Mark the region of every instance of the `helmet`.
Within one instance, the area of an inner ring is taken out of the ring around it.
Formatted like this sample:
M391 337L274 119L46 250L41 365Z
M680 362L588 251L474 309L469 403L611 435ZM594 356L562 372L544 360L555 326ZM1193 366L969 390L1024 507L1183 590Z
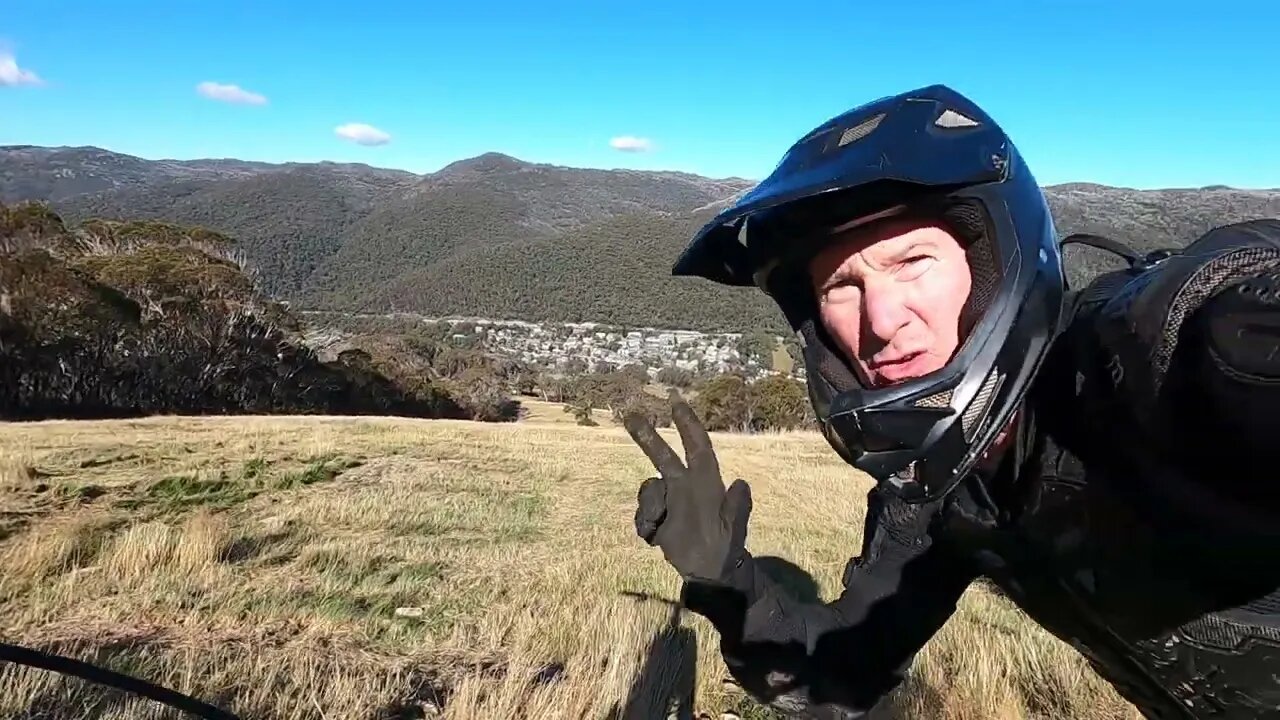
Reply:
M792 145L769 176L702 227L675 263L672 275L700 277L731 286L759 286L778 304L802 346L809 394L825 438L842 457L914 503L936 500L950 491L971 469L1015 413L1059 329L1066 289L1060 249L1047 201L1022 158L1000 126L976 104L947 86L933 85L861 105L823 123ZM823 328L805 270L806 261L834 228L901 213L920 213L946 221L964 245L972 276L970 295L961 314L961 346L946 366L925 376L883 388L865 388Z

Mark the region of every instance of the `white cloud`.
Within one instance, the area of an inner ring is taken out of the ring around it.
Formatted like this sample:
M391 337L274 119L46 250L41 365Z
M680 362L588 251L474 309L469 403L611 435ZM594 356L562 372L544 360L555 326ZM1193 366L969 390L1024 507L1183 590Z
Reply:
M392 139L389 134L373 126L362 123L348 123L335 128L335 132L338 136L360 145L374 146L387 144Z
M19 67L13 54L6 51L0 51L0 86L42 85L43 81L32 71Z
M236 104L263 105L267 103L267 98L260 94L248 91L236 85L208 81L199 83L196 87L198 93L204 97L214 100Z
M653 142L647 138L628 136L619 136L611 139L610 144L614 149L625 152L647 152L653 149Z

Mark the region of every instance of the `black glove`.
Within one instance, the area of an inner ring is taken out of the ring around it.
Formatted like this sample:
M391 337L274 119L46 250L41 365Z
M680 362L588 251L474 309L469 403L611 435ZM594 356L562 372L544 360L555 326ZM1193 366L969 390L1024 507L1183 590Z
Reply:
M687 467L660 436L647 418L634 414L624 417L624 427L662 475L645 480L639 489L635 523L637 534L651 545L660 547L666 559L685 579L716 583L726 582L746 557L745 542L748 520L752 505L749 487L742 479L735 480L726 492L722 482L718 462L707 433L691 408L678 394L673 392L671 396L673 421L679 432L688 461Z

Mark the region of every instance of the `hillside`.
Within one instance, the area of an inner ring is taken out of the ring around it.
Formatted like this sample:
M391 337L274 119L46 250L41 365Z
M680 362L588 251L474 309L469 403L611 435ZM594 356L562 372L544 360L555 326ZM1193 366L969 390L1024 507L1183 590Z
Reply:
M694 209L739 191L745 182L711 180L683 174L575 169L523 162L501 154L493 153L455 163L425 178L401 195L388 199L354 227L343 245L311 280L315 290L301 294L301 299L332 307L364 305L364 289L399 279L408 273L477 252L486 253L499 244L570 237L598 223L637 213L661 218L671 215L684 216ZM466 303L454 304L455 309L469 307Z
M501 388L505 379L488 359L451 355L452 345L422 333L358 337L323 357L307 343L304 327L287 307L262 295L237 262L234 239L205 230L155 221L125 222L90 220L72 227L40 203L23 203L10 207L0 203L0 419L93 418L178 413L404 414L421 417L466 417L479 420L514 419L520 407ZM450 367L439 371L432 362L454 359Z
M77 222L94 217L135 220L150 219L215 228L237 239L246 260L256 271L265 291L287 298L297 292L321 261L338 251L351 227L371 213L388 195L411 187L418 177L410 173L331 163L274 165L228 161L152 161L85 149L27 149L15 152L0 149L0 177L5 178L0 201L45 200L68 221ZM76 187L96 188L76 193Z
M53 149L36 146L17 145L0 148L0 201L11 204L30 199L57 201L88 194L150 187L165 181L199 183L248 177L271 168L268 164L235 160L201 160L185 162L162 160L147 160L94 147L74 147Z
M672 277L669 272L671 262L693 231L713 213L705 211L687 215L629 214L603 221L563 235L473 249L414 271L403 273L389 283L358 288L349 306L367 312L390 307L432 315L462 312L472 315L537 321L600 322L622 325L740 331L758 328L789 336L781 314L761 293L748 288L727 288L694 279Z
M151 161L89 148L30 148L0 148L0 200L46 200L69 221L91 217L146 218L201 225L234 237L265 290L300 308L472 315L554 321L587 320L709 330L783 329L779 314L758 294L669 276L670 265L692 232L729 198L752 186L749 180L707 178L681 173L583 169L531 163L494 152L460 161L427 175L332 163L270 165L229 160ZM1107 234L1142 249L1185 244L1214 225L1260 216L1280 216L1280 190L1194 189L1140 190L1075 183L1045 188L1060 231ZM1076 283L1117 262L1098 250L1070 249L1069 270Z
M72 223L91 217L158 220L209 227L237 238L265 291L310 307L348 308L359 300L360 288L381 283L465 251L504 242L554 236L629 212L685 213L733 195L751 184L743 180L714 180L681 173L590 170L528 163L494 152L457 162L429 175L329 163L271 165L228 161L151 161L89 148L19 148L0 148L0 201L43 200Z

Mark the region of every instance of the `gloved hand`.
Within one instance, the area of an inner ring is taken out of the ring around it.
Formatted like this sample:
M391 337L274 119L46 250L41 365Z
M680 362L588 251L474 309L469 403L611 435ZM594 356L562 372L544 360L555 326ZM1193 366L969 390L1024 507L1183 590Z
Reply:
M647 418L634 414L624 417L624 427L662 475L645 480L639 488L635 524L637 534L648 543L660 547L667 561L686 579L717 583L724 582L746 557L745 544L748 520L752 505L749 487L743 479L736 479L726 491L721 479L719 465L708 434L693 411L677 392L671 395L673 421L680 435L688 462L687 466L660 436Z

